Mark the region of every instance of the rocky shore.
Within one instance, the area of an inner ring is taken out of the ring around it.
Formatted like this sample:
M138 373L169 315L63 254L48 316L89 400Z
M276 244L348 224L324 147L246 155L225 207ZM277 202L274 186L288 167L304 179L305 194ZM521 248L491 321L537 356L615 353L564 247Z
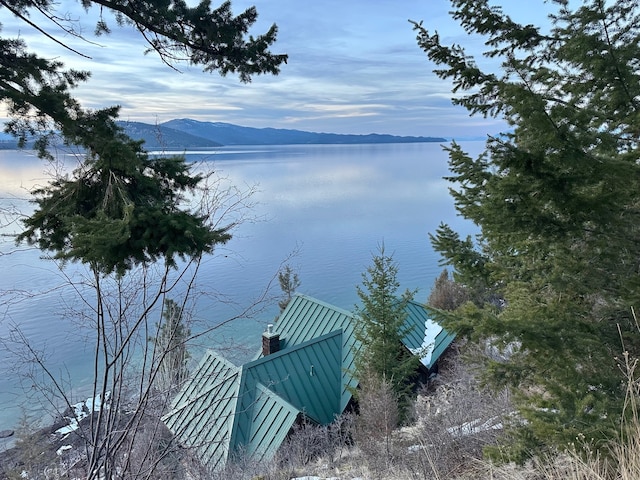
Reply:
M82 456L81 452L84 442L81 432L86 430L92 414L99 412L101 408L108 408L110 394L104 403L99 396L72 405L50 425L32 432L16 432L12 430L6 430L0 431L0 478L7 478L11 472L20 474L24 471L34 470L41 471L46 467L53 465L59 465L68 470L76 465Z

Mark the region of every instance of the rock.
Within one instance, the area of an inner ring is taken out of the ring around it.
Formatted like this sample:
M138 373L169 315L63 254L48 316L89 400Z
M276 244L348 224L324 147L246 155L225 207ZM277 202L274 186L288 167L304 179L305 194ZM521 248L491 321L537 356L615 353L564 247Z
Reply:
M0 439L6 438L10 437L14 435L14 431L12 430L4 430L0 431Z

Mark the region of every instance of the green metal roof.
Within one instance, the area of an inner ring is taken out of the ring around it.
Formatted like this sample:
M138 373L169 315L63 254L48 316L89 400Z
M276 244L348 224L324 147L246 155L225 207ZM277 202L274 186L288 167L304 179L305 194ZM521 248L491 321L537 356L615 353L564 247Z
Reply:
M263 456L273 454L285 438L301 411L259 382L252 376L247 377L245 368L234 366L212 351L208 351L194 373L191 380L174 400L172 410L162 419L184 446L195 448L202 463L213 471L223 467L230 455L239 450L254 457L258 460Z
M354 314L298 293L291 301L273 328L273 333L280 335L280 350L237 367L213 352L208 351L192 375L192 379L175 398L171 411L162 420L185 446L195 447L204 465L213 470L220 469L234 452L240 452L258 461L264 456L271 456L279 448L298 417L303 414L319 424L327 424L334 420L336 414L342 413L351 399L351 388L357 386L357 380L352 376L355 349L360 348L354 337ZM412 301L407 308L407 323L410 329L403 341L412 352L424 346L427 326L432 324L425 307ZM454 337L442 329L435 338L428 367L433 365Z
M455 334L450 333L431 320L428 310L424 305L411 301L408 304L405 310L407 317L405 321L408 331L403 340L404 345L410 350L419 354L427 350L429 356L423 362L427 368L431 368L437 361L442 354L455 338Z
M281 349L285 349L325 334L336 331L342 331L342 354L341 367L342 379L341 383L342 387L339 413L344 411L352 397L351 392L357 385L357 381L352 374L354 370L354 353L359 347L354 335L354 328L355 318L352 313L308 296L296 294L291 301L274 326L274 332L280 335Z
M232 437L231 443L233 447L232 452L241 452L256 461L260 461L265 457L271 457L281 445L301 413L298 409L286 401L258 381L250 388L241 389L242 399L239 403L239 413L236 417L232 430L229 432Z
M191 379L174 399L171 411L162 418L168 428L176 435L185 446L195 448L203 464L213 469L219 467L229 454L232 427L235 416L240 378L240 369L213 352L208 350L192 375Z
M261 383L287 401L296 406L315 422L323 424L332 422L340 406L342 371L342 330L337 330L330 333L267 356L244 365L244 379Z
M352 318L347 311L332 312L332 307L323 303L319 309L313 308L316 301L307 297L298 297L291 303L303 307L282 316L293 326L307 321L321 323L318 328L305 330L307 335L287 335L288 341L282 342L280 351L237 367L211 351L207 352L189 382L174 400L172 410L162 419L185 446L197 448L199 457L206 466L214 470L222 467L233 453L240 451L256 460L273 454L282 443L299 415L303 414L319 424L329 424L344 408L351 397L343 383L356 384L343 367L345 357L350 367L353 361L352 344L344 341L344 325L352 335ZM276 332L287 331L279 321Z

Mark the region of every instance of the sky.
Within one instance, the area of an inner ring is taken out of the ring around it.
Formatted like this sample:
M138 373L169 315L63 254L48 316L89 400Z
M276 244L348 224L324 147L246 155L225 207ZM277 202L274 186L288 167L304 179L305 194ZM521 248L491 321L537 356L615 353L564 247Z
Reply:
M287 53L290 57L278 76L256 76L250 84L241 84L237 77L206 73L195 67L179 64L180 72L170 69L154 53L144 54L146 45L140 34L132 29L119 27L111 20L112 33L107 36L93 37L97 8L85 13L74 0L58 0L58 13L69 13L88 41L62 35L52 23L32 14L32 20L47 31L90 58L86 59L60 47L40 33L0 8L3 37L23 37L30 50L48 58L58 58L68 67L92 71L92 78L77 90L77 96L85 107L95 109L120 104L122 120L162 123L175 118L190 118L202 121L225 122L260 128L268 127L348 134L384 133L398 135L454 137L482 137L507 129L501 120L469 116L465 109L451 105L450 84L432 73L434 66L417 44L410 20L421 21L429 31L438 31L444 43L461 43L472 55L482 52L481 40L467 35L449 16L449 0L236 0L231 3L235 14L254 4L260 17L250 33L260 35L274 23L279 27L278 39L271 49L275 53ZM503 0L505 11L521 22L546 22L544 1Z

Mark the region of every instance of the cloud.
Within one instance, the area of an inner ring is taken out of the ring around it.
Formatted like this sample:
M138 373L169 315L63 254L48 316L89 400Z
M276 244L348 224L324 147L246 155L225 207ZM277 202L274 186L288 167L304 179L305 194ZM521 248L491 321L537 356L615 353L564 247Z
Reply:
M92 71L91 80L78 89L78 96L86 107L97 108L119 103L123 118L151 122L187 117L203 120L222 121L257 127L293 127L307 130L342 133L381 133L442 136L495 133L507 127L499 121L470 118L465 110L451 105L451 89L449 83L436 77L426 56L418 47L409 19L423 22L427 29L440 31L444 42L454 41L469 46L470 53L480 53L483 44L469 36L449 18L450 3L445 0L407 0L399 2L373 2L366 0L307 2L303 6L296 0L261 0L253 1L233 1L234 12L239 13L255 3L260 15L251 34L261 34L275 22L279 27L279 37L272 51L289 53L289 61L279 76L256 76L250 85L240 84L234 75L224 78L184 64L178 66L180 73L165 66L155 53L143 54L148 45L132 27L119 27L107 16L113 31L109 36L93 37L92 33L99 10L82 11L76 2L61 2L60 10L79 20L74 25L91 43L63 34L50 24L46 25L48 31L91 59L86 59L52 42L13 18L3 19L3 35L24 37L31 49L50 58L60 58L70 67ZM543 14L522 2L515 10L522 19L540 18Z

